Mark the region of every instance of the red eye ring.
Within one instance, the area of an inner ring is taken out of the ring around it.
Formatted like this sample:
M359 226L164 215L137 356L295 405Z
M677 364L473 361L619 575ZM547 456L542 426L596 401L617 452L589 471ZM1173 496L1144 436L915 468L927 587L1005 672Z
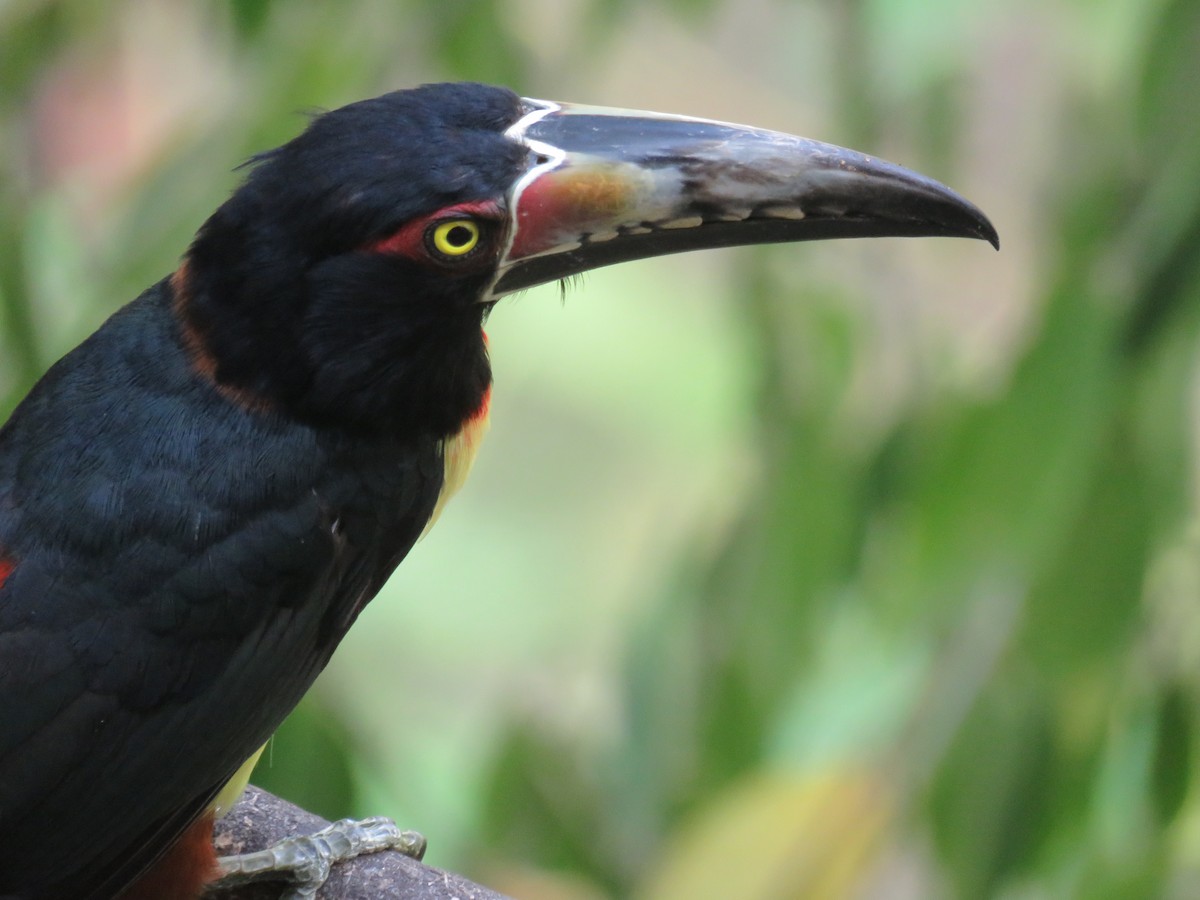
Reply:
M494 200L453 205L407 222L391 235L368 246L369 251L398 256L415 261L443 266L451 266L489 259L498 242L504 217L503 207Z

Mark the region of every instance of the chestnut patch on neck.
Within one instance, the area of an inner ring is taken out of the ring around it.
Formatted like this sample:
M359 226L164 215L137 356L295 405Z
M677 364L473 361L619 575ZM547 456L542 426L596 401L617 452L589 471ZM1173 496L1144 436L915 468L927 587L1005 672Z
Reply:
M181 339L193 370L199 377L210 383L215 390L231 403L250 413L260 414L272 411L273 405L267 398L245 389L221 382L218 375L219 363L212 354L203 335L193 323L189 314L190 290L189 265L186 259L170 278L173 297L172 308L179 324Z

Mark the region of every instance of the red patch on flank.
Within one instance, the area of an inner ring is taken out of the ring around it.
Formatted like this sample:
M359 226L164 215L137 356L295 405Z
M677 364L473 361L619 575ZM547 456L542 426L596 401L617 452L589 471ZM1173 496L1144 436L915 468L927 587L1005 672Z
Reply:
M211 810L195 821L165 853L132 885L119 895L118 900L193 900L200 897L206 885L220 876L216 852L212 842L214 816Z
M1 589L16 567L16 563L12 559L0 556L0 587Z
M502 219L502 210L498 203L489 200L468 202L449 206L430 214L408 222L391 235L367 246L369 251L401 256L407 258L422 261L428 260L429 256L425 246L425 232L433 222L460 217L471 217L496 220Z

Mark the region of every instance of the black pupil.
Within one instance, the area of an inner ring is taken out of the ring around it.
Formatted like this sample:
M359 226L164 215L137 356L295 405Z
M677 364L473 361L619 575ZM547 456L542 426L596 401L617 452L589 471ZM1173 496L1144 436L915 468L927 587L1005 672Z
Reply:
M451 247L459 248L467 246L471 241L473 237L473 233L471 229L464 225L454 225L446 234L446 241Z

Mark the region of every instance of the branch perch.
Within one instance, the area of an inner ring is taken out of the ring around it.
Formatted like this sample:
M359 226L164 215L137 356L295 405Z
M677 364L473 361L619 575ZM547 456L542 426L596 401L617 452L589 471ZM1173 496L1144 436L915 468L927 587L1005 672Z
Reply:
M505 896L478 885L460 876L424 864L396 851L386 851L361 857L335 866L328 880L317 895L318 900L512 900ZM230 855L260 850L290 836L313 833L331 823L271 794L250 786L230 812L216 823L214 842L219 855ZM281 882L245 886L206 893L206 900L277 900L284 886Z

